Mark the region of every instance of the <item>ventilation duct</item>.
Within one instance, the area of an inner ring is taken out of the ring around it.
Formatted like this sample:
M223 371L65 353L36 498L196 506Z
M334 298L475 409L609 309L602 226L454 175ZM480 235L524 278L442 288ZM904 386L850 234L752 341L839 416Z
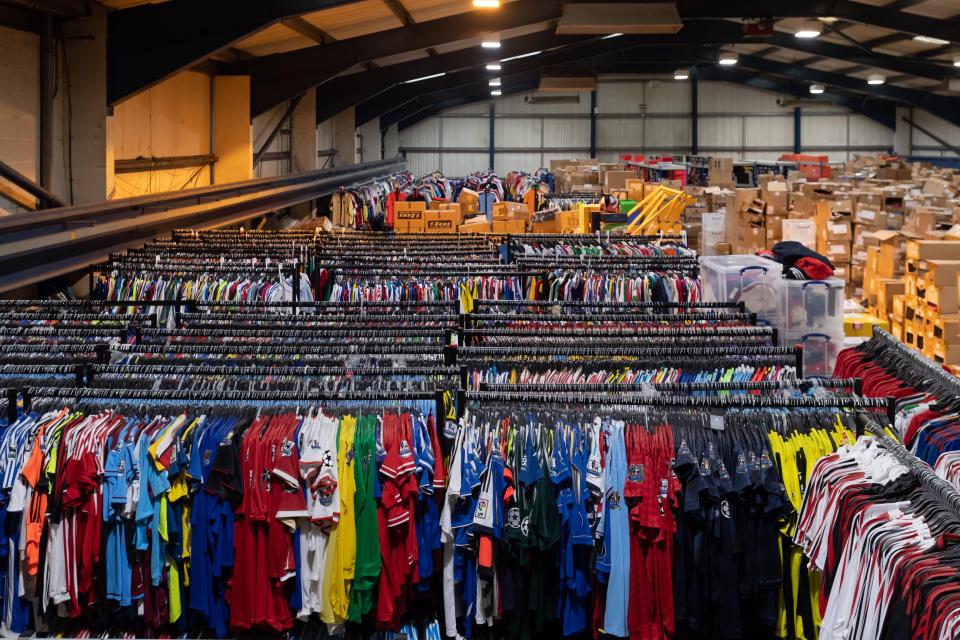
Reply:
M675 34L684 26L674 3L603 3L597 4L569 3L564 6L562 15L556 33L562 35L607 35L616 33L625 34Z

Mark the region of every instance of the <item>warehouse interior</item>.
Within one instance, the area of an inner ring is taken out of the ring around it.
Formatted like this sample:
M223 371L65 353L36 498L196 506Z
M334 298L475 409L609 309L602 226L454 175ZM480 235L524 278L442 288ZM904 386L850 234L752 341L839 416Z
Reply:
M0 451L0 544L0 633L32 637L537 638L960 638L960 590L955 561L960 512L960 0L0 0Z

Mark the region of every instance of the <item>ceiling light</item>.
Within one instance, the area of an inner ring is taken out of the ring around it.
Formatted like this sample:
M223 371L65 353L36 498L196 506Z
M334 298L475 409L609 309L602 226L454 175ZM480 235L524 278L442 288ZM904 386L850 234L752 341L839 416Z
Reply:
M685 80L689 78L689 69L685 68L680 68L682 69L677 69L674 73L674 80Z
M447 75L445 72L435 74L421 77L405 81L403 84L409 84L440 77Z
M500 63L490 63L486 65L486 70L491 71L500 71L502 68Z
M502 95L502 91L500 89L496 89L491 91L491 96L500 96Z
M495 49L499 49L501 45L500 42L500 38L499 34L491 34L484 37L481 46L484 48Z
M533 51L535 52L528 53L506 58L499 61L502 63L509 62L521 59L535 56L540 55L543 51Z
M837 22L838 18L834 17L820 17L819 19L820 21L825 23L830 24Z
M953 60L953 65L957 67L960 67L960 55L956 56L955 56Z
M885 80L885 76L878 74L870 74L867 79L867 83L870 85L880 85L884 84Z
M623 33L613 33L602 37L601 39L605 40L620 37L624 35Z
M824 93L825 89L824 85L820 84L811 84L808 91L812 94L820 94Z
M474 8L500 8L500 0L473 0L472 4Z
M725 51L720 54L717 62L721 65L727 66L736 65L738 61L738 53L730 51Z
M913 41L930 44L942 46L950 44L950 41L928 36L919 35L913 37Z
M493 87L497 87L501 86L501 79L499 78L494 78L489 81L489 86Z
M821 35L822 31L822 23L818 20L804 20L795 33L795 37L805 39L815 38Z

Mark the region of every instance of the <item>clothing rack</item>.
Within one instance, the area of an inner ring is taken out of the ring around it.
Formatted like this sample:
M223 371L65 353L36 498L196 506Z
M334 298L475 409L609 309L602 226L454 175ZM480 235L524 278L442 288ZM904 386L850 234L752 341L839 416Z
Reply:
M480 382L478 391L488 391L575 392L579 393L604 392L620 392L635 393L639 389L660 392L720 392L739 391L748 392L794 390L805 392L815 388L832 389L850 389L854 395L859 395L862 388L862 380L858 378L850 379L795 379L776 381L742 382L659 382L582 384L554 383L529 383L503 384ZM462 369L461 376L468 373Z
M954 395L960 397L960 379L943 369L941 365L899 341L890 334L878 326L873 327L873 338L895 353L902 362L929 379L934 385L949 392Z
M860 413L857 417L858 436L868 432L874 436L891 454L895 459L910 470L918 479L922 485L938 498L942 505L955 515L960 522L960 493L950 483L936 475L931 468L906 449L901 443L887 435L884 429L867 415Z
M443 390L421 392L413 391L341 392L331 393L321 392L259 391L231 391L227 392L129 389L23 387L6 389L6 409L9 424L17 420L18 405L22 402L23 410L28 412L36 399L105 400L112 400L126 402L160 402L183 401L194 403L235 403L250 402L276 404L353 401L362 402L432 401L436 402L436 416L445 416L445 399Z

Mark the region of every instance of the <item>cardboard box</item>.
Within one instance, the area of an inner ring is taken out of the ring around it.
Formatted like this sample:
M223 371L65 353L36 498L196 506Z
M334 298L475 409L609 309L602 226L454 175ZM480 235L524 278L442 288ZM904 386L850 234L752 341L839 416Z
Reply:
M701 215L701 230L699 246L699 251L701 255L718 255L716 252L716 245L726 243L727 241L726 226L726 214L722 212L708 212Z
M607 192L616 189L627 189L627 180L636 179L637 175L635 171L608 171L604 172L604 185Z
M886 217L884 213L878 209L858 206L853 216L854 222L883 228L886 227Z
M783 220L781 224L782 228L782 239L785 241L796 241L811 249L816 248L817 234L817 226L812 220Z
M960 344L960 315L941 315L932 319L930 323L933 337L945 344Z
M951 260L960 259L960 242L950 241L908 240L906 247L906 258L912 260L927 260L936 259Z
M840 242L836 243L832 242L827 242L825 255L832 263L849 263L851 259L851 248L849 242Z
M485 216L478 216L473 218L468 219L462 224L458 226L458 233L490 233L492 229L490 221L489 223Z
M426 203L421 201L397 201L395 205L394 214L394 228L397 232L404 233L419 233L423 232L425 227Z
M945 286L957 286L957 278L960 273L960 260L928 260L926 263L926 271L924 275L924 283L925 287L934 286L944 287Z
M960 298L958 298L958 288L955 282L955 285L943 287L932 285L925 287L924 297L927 303L936 307L938 311L948 314L956 314L958 309L958 302L960 302Z
M882 314L890 314L893 310L893 300L895 296L904 294L905 286L902 280L898 279L878 279L873 282L873 286L877 296L877 307Z
M522 234L526 232L526 220L508 219L510 220L494 220L492 224L492 232L495 234L507 235Z
M443 210L429 210L425 213L424 222L424 232L434 234L451 234L457 232L460 221L460 216L459 211Z
M717 186L734 188L735 184L735 180L733 172L733 158L711 158L709 162L708 173L708 184L711 186Z
M877 265L880 251L879 247L869 247L867 250L867 257L864 270L875 274L877 273Z
M731 255L732 251L732 246L728 243L718 243L715 247L716 255Z
M878 326L885 330L889 331L889 325L888 321L875 315L855 313L856 314L846 314L844 318L844 332L846 337L863 337L868 338L872 336L874 326Z
M636 178L626 180L625 187L627 191L627 198L638 202L644 198L644 181Z
M526 221L529 216L529 211L526 204L522 203L506 201L494 203L492 213L494 221L503 220L519 220Z
M761 196L768 206L774 208L777 212L785 216L789 210L789 195L790 191L786 182L771 180L765 184L762 190Z
M851 222L845 220L837 221L831 220L826 223L825 228L825 236L828 242L845 242L850 243L853 239L853 234Z

